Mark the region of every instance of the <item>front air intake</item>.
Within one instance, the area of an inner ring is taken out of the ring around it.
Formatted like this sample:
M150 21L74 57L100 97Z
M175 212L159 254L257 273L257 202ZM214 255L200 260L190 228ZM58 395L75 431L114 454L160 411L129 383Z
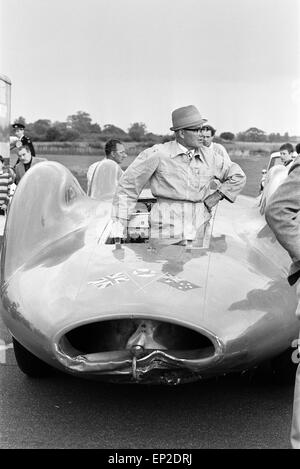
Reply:
M78 327L66 333L60 341L60 350L68 348L72 349L72 355L83 355L98 354L110 352L139 349L143 351L142 355L146 355L155 350L163 350L175 358L180 359L198 360L202 358L207 358L213 356L215 352L215 346L212 340L207 336L192 329L177 324L149 319L137 319L125 318L127 319L110 320L86 324Z

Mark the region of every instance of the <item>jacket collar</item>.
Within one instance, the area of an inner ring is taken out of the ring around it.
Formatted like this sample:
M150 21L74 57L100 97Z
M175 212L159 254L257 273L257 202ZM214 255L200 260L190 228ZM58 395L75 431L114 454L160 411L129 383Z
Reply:
M169 143L171 143L171 158L173 158L177 156L185 154L186 155L189 151L188 149L181 144L176 140L173 141ZM198 148L198 150L194 150L194 156L198 155L201 159L202 156L199 150Z

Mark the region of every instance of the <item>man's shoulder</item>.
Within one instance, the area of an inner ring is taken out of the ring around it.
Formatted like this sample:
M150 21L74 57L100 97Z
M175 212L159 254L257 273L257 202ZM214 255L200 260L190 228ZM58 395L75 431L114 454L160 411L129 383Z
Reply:
M14 165L13 169L15 170L22 167L23 166L24 168L24 164L20 161L19 161Z
M32 165L34 165L38 163L48 161L46 158L40 157L33 157L32 162L31 166Z
M152 146L144 149L138 154L137 158L138 160L143 159L147 159L153 156L155 157L155 156L160 154L162 150L162 144L156 144Z
M300 172L300 155L298 155L294 161L287 166L288 168L288 174L291 174L293 172Z
M212 144L215 148L222 149L222 150L226 148L221 144L217 142L213 141Z
M169 148L171 142L164 142L166 143L161 143L155 144L152 146L145 149L144 151L146 151L150 153L162 152Z
M216 142L212 142L213 148L216 152L217 153L224 155L224 154L228 155L226 148L221 144Z
M33 142L32 141L30 137L24 135L21 139L21 141L23 145L27 144L32 145Z
M104 160L100 161L97 161L93 163L88 167L88 171L94 168L100 163Z
M141 155L149 157L152 156L166 156L172 154L177 151L177 142L175 141L168 141L168 142L156 144L152 146L147 148L141 152L139 156Z

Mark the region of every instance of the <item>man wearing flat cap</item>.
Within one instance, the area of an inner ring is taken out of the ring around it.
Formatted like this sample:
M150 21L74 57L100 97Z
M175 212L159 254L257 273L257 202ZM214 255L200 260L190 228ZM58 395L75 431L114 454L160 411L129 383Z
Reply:
M15 132L15 137L11 142L10 149L12 150L16 148L19 149L23 146L27 144L30 148L31 154L34 158L35 154L35 150L32 142L30 138L24 135L25 130L25 126L21 123L14 123L12 126Z
M245 175L239 166L218 154L213 154L208 159L201 149L201 128L205 120L195 106L190 105L173 111L171 129L175 134L175 140L156 145L141 152L124 173L120 180L114 197L112 217L118 227L127 227L129 220L135 209L136 203L142 190L149 180L152 193L157 199L151 210L151 232L161 239L168 239L167 243L172 244L195 240L198 228L210 218L211 210L220 200L224 199L233 203L246 182ZM120 228L114 231L121 232ZM126 236L126 228L123 235Z

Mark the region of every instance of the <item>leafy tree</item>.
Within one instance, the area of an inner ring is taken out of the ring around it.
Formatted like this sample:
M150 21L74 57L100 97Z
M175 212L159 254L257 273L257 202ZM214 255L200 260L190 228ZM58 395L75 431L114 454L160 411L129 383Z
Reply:
M285 132L283 136L283 140L287 142L288 142L290 137L289 136L288 132Z
M138 142L143 140L145 136L146 132L146 125L143 123L137 123L138 122L131 124L131 125L128 130L128 134L133 141L138 141Z
M101 130L99 125L97 124L92 124L92 120L90 116L91 115L87 113L82 111L79 111L75 114L71 115L67 117L67 124L69 128L73 131L78 132L79 135L84 135L93 132L100 132Z
M101 128L98 123L93 123L95 124L91 124L91 133L97 133L97 134L101 132Z
M60 131L56 126L53 126L48 129L45 137L46 139L46 141L60 141L62 137L62 135Z
M267 139L266 133L262 130L255 127L252 127L243 132L238 133L238 140L243 141L255 142L259 142L266 141Z
M49 128L50 136L50 138L56 136L55 140L50 140L53 141L73 141L78 139L79 141L80 137L80 133L76 131L71 129L66 122L61 122L57 121L52 125L51 129L51 133Z
M273 142L280 142L281 140L281 135L278 133L270 133L268 136L268 141Z
M112 138L123 139L127 137L127 133L122 129L114 125L110 124L105 124L107 125L104 125L101 135L102 136L108 139Z
M162 143L163 139L164 138L160 135L155 134L151 132L145 134L145 140L154 144Z
M47 119L40 119L31 124L31 131L36 135L39 137L45 137L48 130L50 129L51 125L51 121Z
M233 132L223 132L220 134L220 138L224 139L225 140L231 141L234 140L235 136L235 134L231 133Z
M81 136L79 132L75 130L71 129L67 129L62 136L61 142L62 141L70 141L81 140Z

